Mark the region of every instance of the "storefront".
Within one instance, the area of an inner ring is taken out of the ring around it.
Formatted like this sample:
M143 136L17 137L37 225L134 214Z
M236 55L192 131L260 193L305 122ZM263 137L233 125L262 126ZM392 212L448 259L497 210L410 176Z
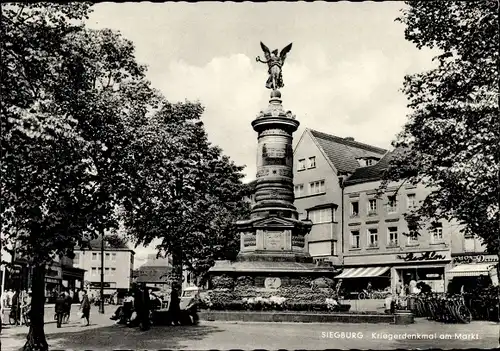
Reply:
M498 286L498 279L496 266L498 263L498 256L494 255L478 254L470 254L468 255L457 255L453 257L453 267L447 272L448 282L449 282L448 287L449 292L458 292L463 291L465 292L470 291L479 286L486 286L491 285Z
M449 250L435 250L431 251L408 252L403 254L397 253L369 254L354 255L344 257L344 271L339 275L334 278L339 279L343 279L343 284L356 289L366 289L369 281L374 290L382 290L389 287L394 293L396 290L396 286L399 281L404 285L408 285L411 280L418 282L424 282L431 286L433 292L445 292L446 282L445 272L450 267L451 257Z

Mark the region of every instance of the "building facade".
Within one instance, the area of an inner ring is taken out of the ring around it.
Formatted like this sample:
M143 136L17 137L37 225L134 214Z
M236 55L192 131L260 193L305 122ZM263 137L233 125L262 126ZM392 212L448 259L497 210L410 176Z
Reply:
M105 296L109 296L121 290L127 290L131 287L135 252L127 248L105 248L104 253L104 292ZM86 250L76 249L73 261L74 266L85 270L85 288L88 288L90 296L99 296L101 284L101 249L93 248Z
M299 219L309 219L313 222L313 226L306 238L306 246L310 254L315 260L328 261L335 265L342 265L342 233L343 223L342 208L343 192L342 183L345 178L361 166L375 162L384 156L386 150L357 142L350 138L342 138L312 130L306 129L299 140L294 150L294 181L295 205L299 213Z

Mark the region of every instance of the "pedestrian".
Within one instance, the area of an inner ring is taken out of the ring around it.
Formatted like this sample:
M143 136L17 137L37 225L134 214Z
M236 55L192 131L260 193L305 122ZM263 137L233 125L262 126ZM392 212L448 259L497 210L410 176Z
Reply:
M83 299L83 291L80 289L78 293L78 302L81 303Z
M10 314L12 318L13 318L15 322L14 325L18 325L20 320L20 293L18 289L14 292L13 293L11 301L11 310Z
M12 300L14 295L14 291L11 289L9 289L7 293L7 307L11 307L12 305Z
M81 318L85 319L86 321L86 325L84 326L89 326L90 324L89 318L90 316L90 310L91 306L90 303L86 290L83 290L83 294L82 301L80 306L81 314L82 312Z
M64 323L69 323L70 316L71 312L71 307L73 299L72 298L69 292L66 292L65 297L65 306L64 319Z
M31 290L27 292L27 293L23 300L23 303L21 307L22 311L22 315L24 322L27 326L30 320L31 306L32 294Z
M57 324L57 328L61 328L61 327L66 309L66 297L65 295L62 291L55 302L55 311Z
M170 296L169 313L170 321L174 326L182 324L180 322L180 300L179 298L180 288L178 284L173 284L172 287Z

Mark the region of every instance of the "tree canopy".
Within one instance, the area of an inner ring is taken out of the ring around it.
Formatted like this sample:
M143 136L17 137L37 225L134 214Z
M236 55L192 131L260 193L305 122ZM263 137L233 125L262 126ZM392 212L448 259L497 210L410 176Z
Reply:
M500 254L499 221L499 158L500 132L498 99L499 63L498 1L409 1L398 20L406 25L405 37L419 48L428 47L439 51L435 58L437 67L428 71L411 75L405 77L403 90L408 99L411 110L408 121L393 144L400 151L395 154L386 175L386 181L406 179L414 183L423 182L431 191L418 211L419 218L456 220L462 225L465 234L479 236L486 245L489 251Z
M33 271L32 288L33 293L31 325L25 350L48 350L44 332L44 289L45 267L57 256L72 256L75 247L81 247L125 222L138 241L147 244L155 238L163 239L159 249L170 252L181 245L187 262L196 262L197 266L229 251L235 244L234 234L227 228L240 209L241 167L235 166L217 147L210 145L200 119L203 109L199 103L171 104L152 88L145 76L146 68L136 62L133 43L112 30L90 30L83 24L91 9L89 2L63 4L43 3L14 3L2 6L1 115L1 215L2 247L14 248L17 254L27 259ZM122 245L117 238L108 236L108 245Z
M241 183L243 167L236 165L221 153L221 149L210 144L200 119L204 108L198 103L173 103L165 102L163 106L149 121L137 136L131 147L135 161L131 166L139 176L133 178L138 182L132 186L132 195L125 207L125 226L139 244L147 245L157 238L162 242L156 247L160 253L172 254L176 266L186 266L198 276L203 275L213 264L216 259L227 258L235 258L239 248L239 241L232 223L248 214L248 206L243 200L247 188Z

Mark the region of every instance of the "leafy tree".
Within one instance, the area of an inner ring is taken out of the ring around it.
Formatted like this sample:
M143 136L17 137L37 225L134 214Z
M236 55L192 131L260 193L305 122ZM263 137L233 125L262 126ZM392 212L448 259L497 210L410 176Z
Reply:
M132 44L111 31L93 31L85 29L82 22L90 11L89 3L72 3L63 5L47 3L11 4L2 7L2 38L1 83L2 95L1 112L2 174L1 192L2 247L14 247L17 254L27 259L33 270L32 290L33 294L31 324L24 350L48 350L44 332L44 287L45 267L57 256L67 255L71 257L73 248L117 225L114 209L126 195L130 178L127 167L127 147L138 126L146 120L146 113L153 109L156 95L144 78L144 68L136 64Z
M398 148L385 175L386 181L406 179L414 183L423 182L431 191L416 214L421 219L437 220L442 219L455 220L462 224L465 233L479 236L486 245L489 251L500 254L499 219L499 151L500 139L498 93L499 67L498 1L409 1L399 20L406 25L405 37L419 48L427 47L440 51L434 59L438 63L434 69L405 77L403 90L409 100L409 106L412 110L407 123L393 145Z
M137 176L133 178L139 182L132 186L132 195L125 207L127 229L139 244L147 245L158 238L162 241L157 247L160 254L172 254L175 276L180 277L180 268L185 265L198 276L203 275L217 259L236 256L240 242L233 229L233 222L246 215L249 206L242 200L246 188L241 182L243 167L237 166L221 153L219 148L210 144L200 119L203 111L201 104L188 102L174 104L165 102L163 107L153 117L137 137L131 148L142 157L134 157Z

